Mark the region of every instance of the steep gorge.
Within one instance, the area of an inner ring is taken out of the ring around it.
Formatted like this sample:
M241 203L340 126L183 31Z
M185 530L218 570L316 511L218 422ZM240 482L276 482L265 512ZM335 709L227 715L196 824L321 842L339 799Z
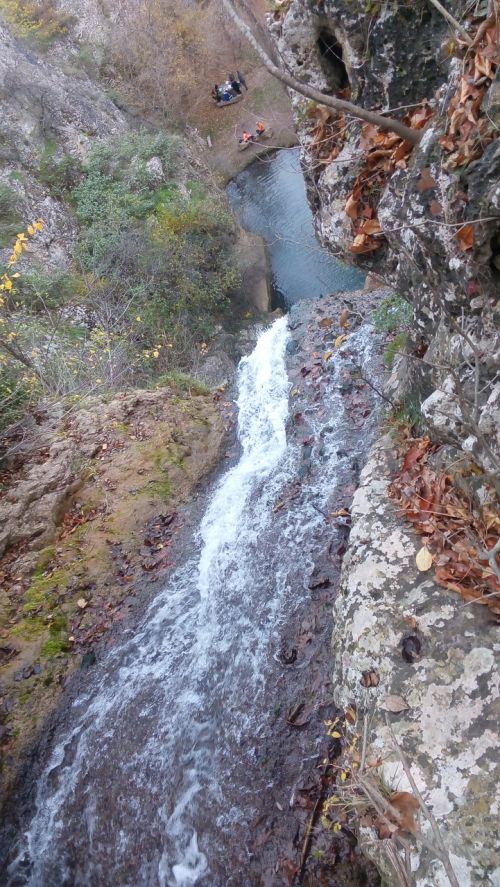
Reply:
M490 838L497 807L487 797L496 779L496 681L494 659L499 568L498 559L499 378L498 317L500 186L500 148L498 138L498 6L494 2L474 11L457 2L447 7L468 31L463 38L430 3L404 4L292 0L267 17L281 59L298 81L400 117L423 133L414 149L368 124L335 113L291 93L318 237L335 253L380 276L394 290L393 317L400 303L408 303L412 321L392 324L391 375L385 390L398 425L406 428L399 442L382 430L361 477L352 510L353 525L336 605L333 638L335 699L345 710L354 705L359 725L345 728L345 769L360 767L356 743L363 743L362 762L369 756L380 765L385 785L414 799L418 788L424 798L416 805L424 835L411 840L411 865L402 876L403 843L398 847L397 811L381 827L377 780L364 771L341 796L333 821L342 822L342 806L366 797L380 818L362 817L361 841L389 882L446 885L498 884L498 872ZM466 580L475 563L485 583L475 597ZM446 486L464 504L458 512L443 492ZM481 528L478 537L469 532L469 518ZM419 832L410 817L408 832ZM464 526L467 550L459 538Z

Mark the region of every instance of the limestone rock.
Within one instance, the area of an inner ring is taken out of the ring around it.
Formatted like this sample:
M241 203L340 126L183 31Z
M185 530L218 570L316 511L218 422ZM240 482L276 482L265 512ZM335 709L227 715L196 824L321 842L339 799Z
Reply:
M498 715L498 675L495 668L496 631L483 607L465 606L461 596L443 589L433 581L431 573L419 574L414 558L422 542L401 520L389 498L386 475L391 464L391 441L387 437L376 444L362 473L352 508L352 528L342 572L341 592L335 606L335 625L333 636L335 701L343 709L355 701L359 719L370 716L368 757L383 758L383 778L386 785L396 791L411 791L386 725L387 698L401 698L407 706L389 706L391 728L411 764L412 773L430 811L435 815L461 887L483 887L494 884L495 853L494 840L496 809L493 789L500 777L496 746L496 726ZM447 887L448 883L442 865L414 841L411 854L416 887ZM361 844L392 884L381 846L369 829L362 829ZM409 632L409 623L417 626L421 647L418 657L409 662L402 657L401 641ZM364 686L360 679L366 671L375 671L381 679L377 685Z

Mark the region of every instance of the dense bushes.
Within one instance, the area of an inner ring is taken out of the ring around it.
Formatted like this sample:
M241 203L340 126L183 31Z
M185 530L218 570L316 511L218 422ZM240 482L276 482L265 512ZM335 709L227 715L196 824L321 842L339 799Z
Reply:
M6 17L16 34L24 38L30 39L40 48L46 48L54 40L66 35L70 26L74 23L75 17L58 8L57 0L0 0L0 9Z
M52 182L69 201L81 226L72 269L50 271L33 266L24 269L4 304L4 329L24 363L4 349L0 359L0 401L9 400L9 421L30 395L39 397L42 392L56 395L83 394L104 388L113 389L132 384L148 384L170 369L191 369L217 321L221 319L238 278L232 262L232 220L218 191L209 192L202 183L188 178L189 167L183 153L183 143L178 137L141 131L97 142L80 171L78 184L60 177ZM52 153L42 159L41 175L56 174L62 163L54 164ZM0 222L3 194L0 189Z
M161 363L175 361L189 367L197 340L209 335L216 316L226 306L229 292L237 279L231 264L231 218L217 193L208 193L199 182L189 180L179 185L173 177L176 166L181 162L182 143L178 138L141 132L123 138L118 142L99 143L93 150L85 170L85 178L73 193L76 214L83 228L76 256L81 270L98 290L97 300L89 294L91 306L99 318L103 307L117 306L123 317L122 328L135 328L134 339L147 349L162 350Z

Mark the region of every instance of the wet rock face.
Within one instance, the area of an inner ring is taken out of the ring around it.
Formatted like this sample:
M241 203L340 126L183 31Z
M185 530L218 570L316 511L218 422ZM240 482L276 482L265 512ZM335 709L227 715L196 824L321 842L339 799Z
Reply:
M329 94L337 92L344 72L348 78L352 101L366 108L392 109L429 100L434 112L419 145L412 150L407 166L390 174L377 200L377 215L384 237L384 247L360 256L349 251L353 238L351 219L346 213L346 203L365 161L360 124L352 121L340 154L329 164L319 164L311 148L309 104L295 93L293 99L303 151L302 156L318 236L335 254L378 274L415 308L415 326L410 337L406 388L416 390L426 403L424 413L431 428L441 436L446 425L447 437L462 446L488 472L494 466L486 450L496 442L489 438L487 448L481 442L493 394L497 343L493 318L500 277L500 146L498 140L489 144L480 158L459 170L446 168L447 155L438 141L447 128L449 104L461 82L462 61L445 54L449 33L447 22L430 6L333 1L314 4L301 0L293 0L282 20L271 22L271 30L286 64L299 79ZM493 82L482 103L494 116L498 100L498 82ZM472 244L462 245L456 232L471 222ZM412 349L420 345L422 360L415 360ZM473 417L459 390L465 391L465 401L474 402ZM475 377L476 357L479 363L479 385ZM469 335L469 346L461 332Z

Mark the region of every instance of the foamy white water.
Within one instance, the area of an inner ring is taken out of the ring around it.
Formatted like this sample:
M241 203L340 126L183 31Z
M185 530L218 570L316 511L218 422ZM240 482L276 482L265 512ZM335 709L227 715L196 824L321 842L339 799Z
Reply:
M64 862L74 848L59 847L74 811L75 793L84 791L84 819L90 844L99 856L103 813L99 784L83 787L89 776L102 768L105 783L113 780L113 773L107 774L106 754L113 754L112 767L124 767L140 797L145 761L163 766L169 754L178 752L163 724L152 734L148 727L161 706L167 707L181 734L184 725L189 728L188 745L200 746L189 766L186 760L173 805L160 803L157 810L165 836L169 836L168 848L161 855L154 883L184 887L195 883L207 870L206 856L199 850L196 832L186 823L187 813L206 778L205 734L210 735L209 712L196 724L192 716L205 707L203 685L232 644L227 638L226 614L232 603L219 595L227 576L243 569L237 543L257 537L270 516L255 509L244 519L251 495L268 480L286 451L285 423L288 411L288 382L284 360L288 332L286 318L281 318L262 334L252 354L242 360L239 368L238 431L242 452L238 463L226 474L216 488L200 528L198 543L200 554L177 570L161 596L150 608L136 637L123 648L112 653L99 686L75 703L72 729L58 741L38 790L36 811L16 862L9 869L13 877L23 870L22 858L28 858L32 867L25 883L38 887L43 884L86 883L85 876L71 873L71 864ZM259 635L245 619L245 629L255 636L244 654L246 680L258 684ZM128 734L131 716L137 718L138 747L120 761L119 731ZM180 847L178 859L172 857L172 844ZM134 704L144 694L139 710Z
M234 822L248 823L256 793L261 791L258 762L253 760L247 737L265 735L269 716L269 665L281 624L306 588L324 518L313 506L327 502L334 481L338 447L343 443L343 402L335 388L336 368L332 364L329 433L323 444L323 469L302 482L301 495L274 521L273 506L291 481L296 481L303 448L286 442L289 385L285 364L288 320L281 318L262 334L252 354L240 363L238 385L240 458L215 487L192 547L193 554L175 573L150 607L138 631L105 658L91 688L73 704L38 786L35 811L7 883L35 887L188 887L195 884L225 887L227 879L213 873L223 860ZM361 364L373 345L365 328L350 337ZM325 420L315 417L313 404L309 420L319 431Z

